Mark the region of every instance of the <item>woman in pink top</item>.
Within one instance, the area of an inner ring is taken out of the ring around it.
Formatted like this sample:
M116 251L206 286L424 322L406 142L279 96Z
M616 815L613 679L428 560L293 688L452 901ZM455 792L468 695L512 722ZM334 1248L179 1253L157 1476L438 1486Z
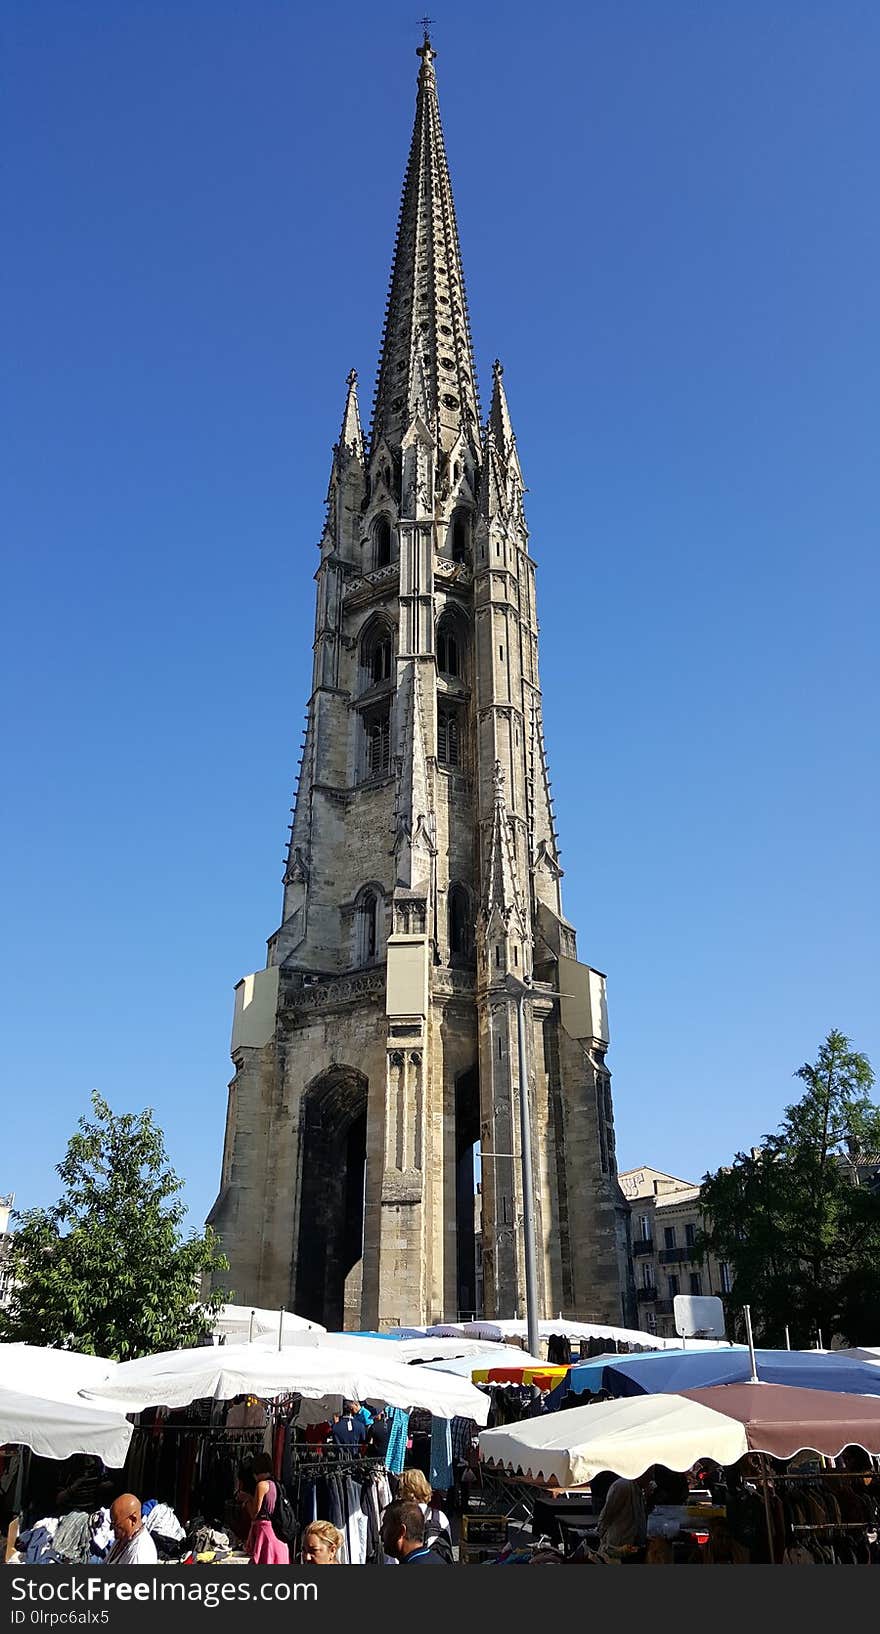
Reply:
M273 1477L271 1460L265 1455L258 1455L253 1461L250 1477L243 1477L240 1483L244 1509L252 1521L245 1549L253 1564L290 1564L288 1545L277 1537L272 1524L272 1518L277 1500L277 1487ZM249 1490L252 1482L253 1490Z

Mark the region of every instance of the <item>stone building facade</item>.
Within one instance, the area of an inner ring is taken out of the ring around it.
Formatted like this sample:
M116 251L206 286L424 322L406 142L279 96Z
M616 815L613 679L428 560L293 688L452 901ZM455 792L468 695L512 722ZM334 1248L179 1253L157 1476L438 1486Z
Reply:
M9 1306L13 1282L11 1266L11 1255L13 1239L13 1233L11 1229L11 1221L14 1208L15 1193L0 1196L0 1311Z
M631 1238L638 1326L664 1337L674 1337L673 1302L675 1295L716 1295L725 1303L732 1290L732 1267L710 1254L702 1259L695 1248L703 1227L700 1186L645 1166L620 1174L620 1186L631 1207Z
M616 1177L604 976L577 960L575 932L562 913L559 855L542 722L534 568L523 507L523 481L500 364L495 363L489 419L482 427L455 214L439 114L432 46L421 46L414 130L403 189L370 436L364 436L353 370L332 462L318 566L314 663L285 876L282 922L269 941L267 966L237 986L222 1184L210 1217L232 1265L228 1281L241 1301L285 1306L335 1327L370 1328L453 1319L460 1314L522 1315L524 1302L517 1065L517 983L528 980L527 1026L541 1312L619 1321L627 1273L627 1210ZM479 1156L480 1298L477 1290L475 1150Z

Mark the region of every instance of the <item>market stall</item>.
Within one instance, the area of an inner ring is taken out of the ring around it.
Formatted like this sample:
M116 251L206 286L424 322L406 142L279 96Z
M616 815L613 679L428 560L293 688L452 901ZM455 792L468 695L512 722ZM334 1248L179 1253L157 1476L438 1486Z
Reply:
M880 1401L874 1396L835 1393L760 1382L750 1382L670 1393L647 1394L568 1409L517 1425L484 1431L479 1437L480 1459L509 1481L554 1492L584 1489L606 1471L633 1483L657 1465L670 1472L691 1470L699 1460L709 1459L722 1468L736 1466L750 1454L757 1456L769 1559L777 1562L785 1551L804 1548L802 1530L811 1524L801 1518L796 1500L787 1507L780 1494L789 1484L826 1481L818 1459L810 1471L778 1466L801 1457L806 1449L826 1460L855 1447L870 1455L880 1453ZM859 1532L859 1547L872 1559L877 1537L877 1494L866 1489L865 1477L843 1472L839 1492L847 1480L861 1511L851 1523L850 1551ZM831 1549L847 1526L838 1509L813 1523L817 1529L826 1528ZM707 1507L707 1539L715 1518ZM719 1506L719 1516L726 1519L725 1506Z

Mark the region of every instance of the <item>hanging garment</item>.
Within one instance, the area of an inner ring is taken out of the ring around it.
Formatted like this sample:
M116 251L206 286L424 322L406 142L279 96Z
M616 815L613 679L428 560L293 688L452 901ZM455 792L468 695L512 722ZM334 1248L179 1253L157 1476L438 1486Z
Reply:
M409 1415L404 1409L394 1407L390 1410L391 1428L386 1455L386 1467L391 1473L400 1474L404 1466L409 1420Z
M451 1420L433 1417L431 1432L429 1482L432 1488L447 1493L453 1485Z
M344 1476L341 1483L344 1514L344 1533L346 1541L346 1550L349 1564L365 1564L367 1551L367 1518L362 1506L361 1497L361 1486L352 1479Z

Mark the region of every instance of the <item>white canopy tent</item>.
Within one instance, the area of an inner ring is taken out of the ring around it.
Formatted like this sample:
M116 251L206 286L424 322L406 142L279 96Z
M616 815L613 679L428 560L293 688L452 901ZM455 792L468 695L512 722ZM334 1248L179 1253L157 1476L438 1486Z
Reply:
M430 1361L425 1364L431 1371L446 1372L470 1379L474 1371L510 1366L516 1368L542 1368L548 1366L544 1361L509 1345L487 1344L481 1345L471 1353L463 1356L453 1354L437 1360Z
M1 1344L0 1349L0 1445L21 1445L42 1456L61 1460L79 1452L100 1457L107 1466L117 1468L124 1464L133 1429L121 1410L89 1404L78 1395L79 1388L103 1382L115 1364L99 1357L21 1344Z
M299 1347L340 1348L389 1359L398 1363L424 1363L490 1352L506 1361L518 1361L522 1353L517 1348L498 1342L489 1342L470 1336L453 1337L429 1336L399 1339L387 1339L373 1335L349 1333L299 1333L284 1343Z
M393 1360L392 1345L381 1341L381 1355L341 1346L288 1346L280 1350L258 1345L211 1347L167 1353L117 1365L107 1380L82 1392L90 1401L110 1403L126 1411L140 1411L152 1406L182 1407L201 1399L227 1400L247 1393L267 1400L298 1393L303 1399L299 1417L301 1422L316 1422L341 1409L345 1399L408 1409L423 1408L442 1418L465 1416L485 1425L489 1411L489 1399L469 1382Z
M41 1456L61 1460L78 1453L96 1455L109 1467L118 1468L124 1465L133 1429L121 1409L90 1404L83 1400L32 1396L0 1387L0 1445L21 1445Z
M681 1338L663 1338L637 1330L592 1323L583 1323L560 1317L541 1321L538 1325L539 1338L543 1341L554 1335L563 1335L575 1343L581 1340L600 1339L641 1346L653 1350L669 1348L682 1349ZM460 1325L460 1332L488 1340L527 1339L527 1323L521 1319L498 1319L469 1322ZM715 1348L727 1342L714 1340L687 1340L687 1348ZM449 1325L444 1325L444 1332L450 1332Z
M44 1394L56 1399L75 1398L79 1389L103 1380L116 1364L101 1357L46 1347L10 1343L0 1345L0 1387L36 1396Z
M309 1332L324 1333L323 1327L291 1312L231 1304L222 1305L214 1321L212 1336L215 1342L240 1343L277 1341L281 1329L282 1343L288 1343L296 1336Z

